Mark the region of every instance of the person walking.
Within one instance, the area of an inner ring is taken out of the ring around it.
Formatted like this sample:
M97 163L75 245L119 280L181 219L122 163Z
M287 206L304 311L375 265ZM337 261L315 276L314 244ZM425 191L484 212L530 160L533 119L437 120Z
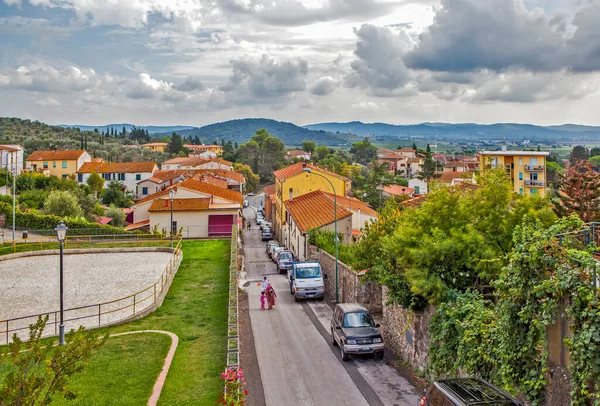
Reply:
M267 287L271 284L270 283L267 278L268 277L264 276L263 280L260 284L261 290L261 292L266 292Z
M260 303L261 301L261 310L265 310L265 292L263 292L265 291L261 292Z
M271 283L270 285L270 282L266 290L266 295L268 304L268 308L270 311L275 304L276 293Z

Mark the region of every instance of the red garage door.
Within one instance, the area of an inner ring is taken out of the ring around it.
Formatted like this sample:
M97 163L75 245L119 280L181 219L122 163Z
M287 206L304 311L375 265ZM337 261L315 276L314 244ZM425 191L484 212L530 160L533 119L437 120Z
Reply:
M234 215L209 215L208 228L208 233L209 237L224 236L231 237L232 228L234 223Z

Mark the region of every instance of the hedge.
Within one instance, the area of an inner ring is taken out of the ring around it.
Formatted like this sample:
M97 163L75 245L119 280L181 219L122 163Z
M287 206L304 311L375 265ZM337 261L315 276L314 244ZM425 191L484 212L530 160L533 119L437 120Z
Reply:
M16 226L29 230L41 231L42 230L47 230L52 233L60 221L64 221L65 225L71 230L84 229L94 229L102 232L108 235L113 234L134 234L137 232L126 231L122 228L112 226L108 225L104 225L78 218L64 218L53 215L46 215L29 212L24 212L17 210L15 216L16 222ZM0 213L5 213L5 227L12 227L12 205L0 201Z

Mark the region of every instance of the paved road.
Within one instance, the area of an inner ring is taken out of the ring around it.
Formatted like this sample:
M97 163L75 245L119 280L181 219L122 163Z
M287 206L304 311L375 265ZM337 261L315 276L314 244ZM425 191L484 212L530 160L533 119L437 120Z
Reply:
M339 351L330 345L329 326L331 311L327 304L322 302L295 303L290 293L286 276L277 274L276 265L266 256L265 245L260 239L260 230L254 221L256 210L262 199L261 195L250 198L250 207L245 210L245 218L254 220L252 228L244 231L245 273L250 302L250 316L265 395L266 402L268 406L307 405L418 405L420 398L418 392L389 366L371 359L357 359L345 363L341 361ZM260 310L260 288L256 285L266 274L278 293L276 305L272 310Z

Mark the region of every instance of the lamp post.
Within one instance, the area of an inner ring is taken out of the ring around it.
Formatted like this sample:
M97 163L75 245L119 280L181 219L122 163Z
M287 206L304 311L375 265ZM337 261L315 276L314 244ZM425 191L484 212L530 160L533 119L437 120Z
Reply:
M60 313L59 336L59 345L63 346L65 345L64 332L64 317L63 294L63 244L65 240L68 228L62 220L55 229L59 243L60 249Z
M314 172L309 168L305 167L301 172L309 173L324 178L330 185L333 191L334 201L334 227L335 259L335 301L337 302L339 301L338 274L338 244L337 219L337 201L335 188L332 182L326 177L318 173Z
M175 196L175 192L172 188L169 192L170 206L170 247L173 248L173 201Z

